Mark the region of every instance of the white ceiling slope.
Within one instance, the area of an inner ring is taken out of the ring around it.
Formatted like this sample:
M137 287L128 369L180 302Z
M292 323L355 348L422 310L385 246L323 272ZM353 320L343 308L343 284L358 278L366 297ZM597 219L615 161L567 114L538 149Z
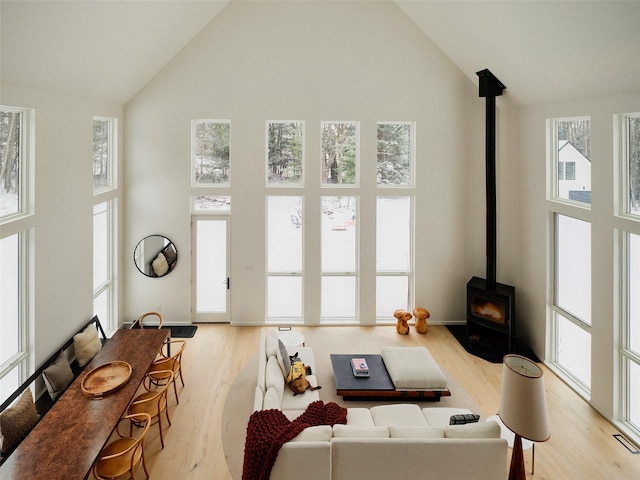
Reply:
M396 3L416 24L460 69L477 83L475 72L488 68L506 87L505 95L509 95L516 104L529 105L640 92L640 0L572 1L423 1L397 0Z
M203 28L228 4L229 0L192 1L188 0L156 1L114 0L88 1L22 1L0 0L0 75L4 83L101 100L123 105L145 85Z
M570 1L462 1L396 0L396 5L476 84L476 71L488 68L507 86L507 93L517 104L526 105L640 92L640 0ZM146 0L42 1L0 0L0 74L3 83L92 98L124 105L228 4L230 0Z

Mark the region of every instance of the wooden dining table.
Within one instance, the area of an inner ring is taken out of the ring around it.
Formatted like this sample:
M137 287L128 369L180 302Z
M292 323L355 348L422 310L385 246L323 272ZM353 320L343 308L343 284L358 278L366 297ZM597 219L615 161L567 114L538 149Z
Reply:
M121 329L116 332L17 448L0 467L0 480L81 480L87 478L98 455L106 444L141 384L147 371L170 332L166 329ZM131 366L131 376L122 387L98 399L83 393L81 386L83 378L95 368L113 361L125 361Z

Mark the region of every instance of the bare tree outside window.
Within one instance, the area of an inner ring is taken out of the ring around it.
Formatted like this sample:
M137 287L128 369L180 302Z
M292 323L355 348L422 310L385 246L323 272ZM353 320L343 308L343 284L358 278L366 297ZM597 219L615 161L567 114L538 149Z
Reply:
M229 184L230 150L230 122L221 120L194 121L193 130L193 157L194 183L198 185L215 184Z
M629 213L636 215L640 215L640 114L628 117L628 143L627 150L628 162L629 204Z
M268 184L279 184L298 185L302 184L303 172L304 126L304 122L268 122L267 131L267 180Z
M0 112L0 218L21 212L21 127L22 113L13 111L1 109Z
M111 138L111 121L107 119L94 119L93 126L93 168L94 190L98 190L111 187L110 174L111 162L112 154L111 149L112 145Z

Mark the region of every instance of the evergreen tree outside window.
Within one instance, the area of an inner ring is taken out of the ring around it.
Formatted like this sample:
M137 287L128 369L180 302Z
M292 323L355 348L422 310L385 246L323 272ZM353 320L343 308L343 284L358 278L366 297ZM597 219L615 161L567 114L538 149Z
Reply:
M267 185L301 186L303 182L304 138L304 121L268 121L267 126Z
M354 186L357 182L358 143L359 127L358 123L352 122L322 122L321 127L321 141L322 145L321 160L321 181L323 186L328 185L343 185Z
M377 127L377 185L382 186L413 186L414 150L414 136L415 124L411 122L378 122Z
M230 120L194 120L192 124L192 169L193 173L192 182L194 186L203 185L229 185L230 179Z

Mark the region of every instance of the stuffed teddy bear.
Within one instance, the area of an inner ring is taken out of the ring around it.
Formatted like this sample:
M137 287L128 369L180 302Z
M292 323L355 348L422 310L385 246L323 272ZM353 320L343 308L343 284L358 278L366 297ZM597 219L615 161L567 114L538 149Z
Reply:
M412 317L411 313L403 309L398 309L394 312L394 316L397 320L396 327L397 333L404 335L409 334L410 328L408 322Z
M415 327L417 332L421 334L426 334L428 330L428 327L426 319L430 317L430 312L424 308L418 307L413 308L413 314L415 318Z

